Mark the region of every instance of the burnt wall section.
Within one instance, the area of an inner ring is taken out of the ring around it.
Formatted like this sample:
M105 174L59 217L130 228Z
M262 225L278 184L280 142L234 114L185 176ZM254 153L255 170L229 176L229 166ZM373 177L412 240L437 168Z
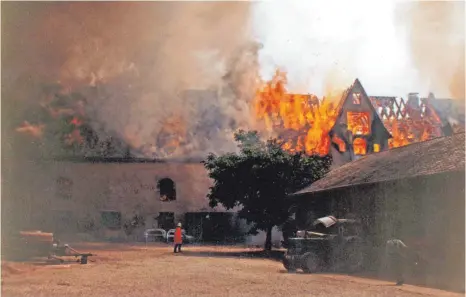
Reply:
M316 218L328 215L334 215L340 218L354 217L362 221L363 232L367 246L363 247L365 251L365 266L366 270L377 276L383 277L386 271L383 261L385 255L384 244L386 240L396 237L401 239L427 259L425 268L419 275L412 274L409 281L416 283L452 290L464 291L465 231L465 173L463 171L410 178L406 179L354 186L319 192L305 196L296 197L299 211L296 215L298 222L299 228L306 228Z
M332 140L331 153L334 160L333 167L338 167L344 164L357 159L366 154L388 150L388 144L390 135L373 106L370 99L358 79L353 84L344 94L340 103L338 116L333 127L330 132L330 136Z

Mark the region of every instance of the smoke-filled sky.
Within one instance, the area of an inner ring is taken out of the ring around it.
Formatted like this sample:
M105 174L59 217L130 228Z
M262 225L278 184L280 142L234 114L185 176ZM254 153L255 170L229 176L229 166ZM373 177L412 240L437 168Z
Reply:
M406 96L410 92L419 92L424 96L430 91L441 97L464 97L464 1L361 1L268 1L255 5L252 12L254 33L265 46L260 54L261 74L269 78L278 64L288 71L290 87L294 90L324 94L327 87L347 86L358 76L369 94ZM458 84L462 81L462 86L451 86L451 83Z
M38 109L42 100L41 87L45 84L59 83L66 90L83 94L87 98L88 115L92 114L93 127L98 130L102 139L107 134L116 135L146 156L164 156L167 152L160 151L161 142L174 144L181 141L178 152L169 152L173 155L183 155L214 150L230 150L234 147L231 132L250 118L243 100L253 97L253 93L245 95L242 86L248 84L248 72L255 71L254 58L247 54L254 51L249 32L250 4L246 2L54 2L45 3L17 2L2 4L2 42L2 69L3 95L6 100L14 102L16 126L26 119L30 122L37 122L31 116L34 104ZM189 100L182 94L189 89L212 89L218 92L218 96L211 92L197 100ZM207 106L212 110L208 115L201 106Z
M310 92L322 96L328 88L347 87L357 76L371 95L404 95L415 90L423 95L432 90L437 96L464 98L464 2L320 1L216 2L2 2L2 103L7 104L3 114L12 129L26 119L34 123L33 114L43 100L43 84L59 83L67 91L79 92L85 96L92 112L94 128L101 127L98 133L115 135L146 156L165 156L159 149L161 141L185 141L175 155L204 155L209 151L223 152L235 149L231 134L236 128L252 128L252 102L259 72L265 80L279 67L289 72L290 90L298 92ZM210 89L214 91L188 100L182 93L188 89ZM255 41L263 45L258 52Z

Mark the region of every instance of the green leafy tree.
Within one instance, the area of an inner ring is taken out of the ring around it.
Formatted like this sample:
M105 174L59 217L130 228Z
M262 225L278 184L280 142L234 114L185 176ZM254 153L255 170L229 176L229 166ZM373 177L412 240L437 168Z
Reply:
M308 156L302 153L292 154L282 149L282 143L273 138L265 142L260 140L259 134L255 131L246 132L242 130L235 134L235 139L238 143L239 153L230 153L219 156L210 153L203 163L214 183L207 196L211 207L221 204L229 210L240 205L239 217L252 224L251 234L261 230L266 232L265 250L270 250L272 245L272 230L274 226L279 226L288 220L290 216L289 209L291 205L287 196L321 178L328 170L332 159L328 156Z

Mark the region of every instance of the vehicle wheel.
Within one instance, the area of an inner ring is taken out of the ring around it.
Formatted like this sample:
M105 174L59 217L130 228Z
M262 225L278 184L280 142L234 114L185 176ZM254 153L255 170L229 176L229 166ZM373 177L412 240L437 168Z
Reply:
M321 262L317 255L311 252L307 252L309 253L306 253L302 256L301 267L304 273L314 273L320 270L321 266Z
M292 260L286 259L284 259L283 262L283 264L285 268L288 272L295 272L296 270L295 264L294 264Z

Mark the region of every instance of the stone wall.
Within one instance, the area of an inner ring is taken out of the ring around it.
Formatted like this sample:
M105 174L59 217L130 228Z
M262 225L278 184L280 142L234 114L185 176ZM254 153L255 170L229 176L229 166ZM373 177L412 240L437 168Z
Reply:
M9 226L25 229L34 229L55 230L67 220L71 232L75 232L77 222L84 223L91 220L98 227L101 221L101 212L106 211L120 212L122 220L129 219L136 215L141 215L147 218L147 224L152 226L154 216L161 212L174 212L176 221L182 221L185 212L212 211L209 207L206 195L211 182L202 164L194 163L112 163L40 162L30 162L24 161L4 175L4 189L2 203L2 217ZM176 201L161 202L158 192L157 182L163 178L169 178L174 181L176 190ZM215 211L225 211L221 207Z

